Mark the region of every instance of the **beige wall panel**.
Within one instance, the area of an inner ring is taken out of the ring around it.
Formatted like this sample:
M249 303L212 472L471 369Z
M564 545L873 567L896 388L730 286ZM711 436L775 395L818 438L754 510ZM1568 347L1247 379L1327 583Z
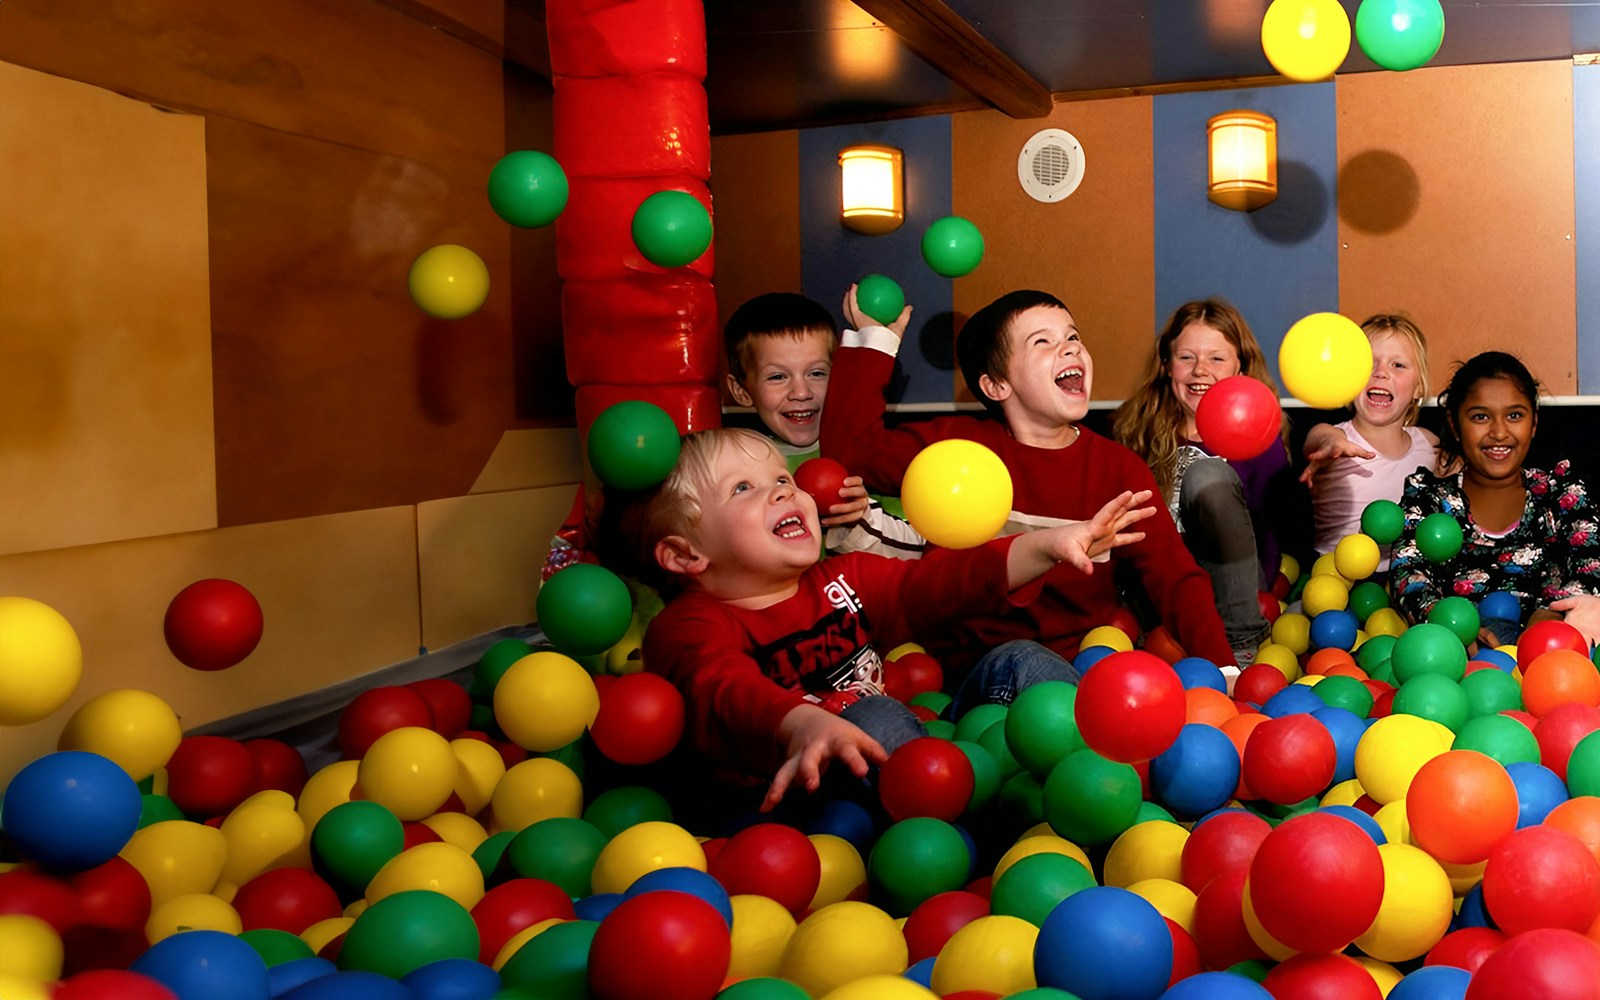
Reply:
M398 507L20 555L0 556L0 594L28 596L51 605L72 623L84 647L85 674L73 699L53 716L28 726L0 729L0 783L30 760L53 749L61 728L77 706L99 692L130 686L151 691L170 703L187 729L381 668L416 655L420 635L414 508ZM161 624L169 601L183 586L208 576L232 579L249 589L263 607L264 633L258 648L237 667L204 673L181 666L165 645Z
M1031 287L1058 295L1072 311L1095 362L1093 397L1101 400L1121 399L1133 388L1155 330L1154 291L1152 105L1148 96L1059 104L1047 119L1013 120L994 110L952 114L952 197L954 213L971 219L986 235L984 266L954 282L954 306L959 322L1004 292ZM1027 139L1042 128L1062 128L1074 135L1085 149L1086 172L1077 192L1055 204L1037 203L1023 191L1017 179L1016 159ZM957 398L971 400L956 372Z
M1448 380L1452 363L1491 348L1516 351L1554 394L1576 392L1576 347L1572 71L1569 61L1426 69L1405 73L1360 73L1337 77L1339 163L1340 310L1358 321L1376 311L1408 311L1430 339L1430 370L1436 390Z
M418 545L422 601L423 645L432 650L496 628L533 621L541 571L553 537L572 507L575 486L553 486L545 488L448 499L418 504Z
M0 358L0 555L209 528L217 524L212 413L204 121L199 117L167 113L94 87L0 62Z
M475 494L520 490L560 484L576 484L584 478L582 456L575 427L506 431L469 492Z

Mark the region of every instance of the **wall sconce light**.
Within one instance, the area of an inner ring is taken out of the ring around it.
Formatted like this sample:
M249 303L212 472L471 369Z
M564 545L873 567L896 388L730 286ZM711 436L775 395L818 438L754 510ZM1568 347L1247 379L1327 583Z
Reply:
M867 235L883 235L900 227L904 220L903 185L903 152L897 148L873 145L858 145L841 150L839 156L842 186L842 224L850 230Z
M1233 110L1211 117L1208 122L1208 198L1224 208L1249 212L1268 204L1277 197L1276 121L1268 115L1248 110Z

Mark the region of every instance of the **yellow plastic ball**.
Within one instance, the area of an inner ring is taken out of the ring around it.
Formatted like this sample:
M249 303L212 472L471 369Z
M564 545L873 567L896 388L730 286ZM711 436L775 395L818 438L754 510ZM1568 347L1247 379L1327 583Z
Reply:
M1352 33L1348 15L1336 0L1274 0L1263 18L1261 32L1262 48L1269 61L1280 74L1298 82L1313 82L1327 79L1334 74L1348 54ZM1334 408L1342 404L1311 403L1322 408Z
M370 903L364 898L358 898L351 901L344 909L340 915L354 919L358 917L370 907Z
M295 799L283 790L269 789L256 793L237 806L223 819L220 828L227 845L227 857L220 880L238 887L266 870L283 867L312 867L309 845L309 830L300 814L295 810Z
M914 457L903 475L901 500L909 522L926 538L938 546L957 549L973 547L995 538L1005 524L1013 506L1012 482L1008 469L993 451L975 442L958 438L931 443Z
M814 997L820 997L852 981L875 975L898 976L908 966L908 946L895 920L879 908L863 902L845 901L816 910L800 922L790 939L780 964L779 976L793 982Z
M1319 555L1313 564L1311 574L1313 578L1319 576L1332 576L1341 580L1347 589L1353 586L1354 581L1344 577L1338 570L1333 551Z
M318 821L336 806L351 801L359 770L360 762L355 760L333 762L311 774L299 797L297 809L307 829L314 830Z
M460 319L475 312L485 303L489 290L489 271L482 259L470 249L456 244L439 244L424 250L413 262L408 275L408 290L415 304L425 313L438 319Z
M1358 780L1352 778L1335 784L1320 798L1320 805L1325 807L1335 805L1354 805L1365 792Z
M1021 838L1008 849L997 863L991 877L997 881L1009 867L1024 858L1037 853L1053 853L1062 854L1080 862L1092 874L1094 869L1085 851L1073 842L1053 834L1040 834Z
M1296 950L1280 942L1264 928L1254 910L1249 887L1250 883L1247 876L1242 903L1242 913L1247 931L1252 940L1274 961L1281 962L1297 954Z
M1375 573L1381 559L1381 552L1377 542L1369 536L1359 533L1352 533L1339 540L1334 550L1335 567L1340 575L1353 581L1365 579Z
M1320 575L1311 577L1302 592L1302 604L1306 615L1313 617L1331 610L1342 610L1347 607L1349 598L1349 588L1338 575Z
M483 873L470 854L453 845L440 842L429 842L406 849L383 865L365 889L365 897L370 904L400 892L414 890L428 890L448 896L469 911L485 893Z
M1118 627L1109 625L1102 625L1091 629L1084 637L1080 644L1081 650L1093 647L1105 647L1120 652L1130 651L1133 647L1132 639Z
M1371 798L1383 805L1404 798L1412 780L1425 763L1450 749L1449 730L1445 730L1446 738L1440 739L1438 724L1416 716L1397 714L1378 719L1362 735L1356 746L1355 763L1356 776Z
M1306 615L1292 612L1283 614L1272 624L1271 635L1271 642L1286 647L1297 656L1302 655L1310 648L1310 620Z
M599 698L592 676L572 658L550 651L539 651L519 659L505 672L494 691L495 718L508 738L525 748L537 752L556 751L579 738L596 717L599 707Z
M500 948L492 963L492 968L497 972L530 940L550 927L568 921L558 917L552 917L523 928L506 941Z
M1309 315L1295 323L1284 336L1279 353L1279 367L1285 386L1292 395L1314 408L1335 409L1349 404L1364 388L1371 375L1373 360L1371 346L1366 336L1356 323L1337 313L1323 312ZM1344 25L1344 49L1348 49L1348 21L1338 3L1333 0L1293 0L1301 6L1330 8L1335 14L1328 18ZM1274 0L1273 9L1283 6L1291 0ZM1273 19L1270 8L1266 19Z
M179 932L191 930L214 930L233 935L239 935L243 930L241 917L230 904L208 893L183 894L166 901L153 909L144 927L148 941L152 944Z
M1313 687L1327 678L1325 675L1304 675L1293 681L1294 684L1304 686Z
M1369 636L1380 635L1400 636L1406 631L1407 625L1398 613L1392 608L1381 608L1372 612L1364 624L1364 630Z
M915 642L905 642L895 646L885 657L885 661L892 662L907 653L915 652L926 653L926 648Z
M1380 997L1387 998L1393 989L1403 978L1402 974L1392 965L1364 955L1356 955L1352 958L1367 972L1379 989Z
M458 767L455 791L468 815L477 815L490 803L494 790L507 771L505 760L494 746L483 740L472 738L458 738L450 742L451 749L457 759Z
M47 984L60 978L64 959L64 947L61 938L51 925L36 915L17 913L0 914L0 954L0 975Z
M797 926L795 919L784 906L769 897L751 894L738 894L731 897L733 920L730 938L731 952L727 975L730 980L777 976L785 949Z
M1181 881L1181 856L1190 832L1178 824L1161 820L1152 820L1133 825L1118 836L1108 851L1104 864L1104 885L1125 888L1142 880L1158 878Z
M449 843L470 854L488 838L488 834L482 825L471 817L459 812L438 812L420 821L434 831L444 842Z
M346 916L341 916L322 919L312 924L300 933L299 937L310 947L315 955L335 939L347 932L354 922L355 918Z
M1388 843L1412 843L1409 820L1406 808L1406 800L1401 798L1381 806L1373 815Z
M165 766L182 739L182 729L176 714L168 704L156 695L138 689L120 689L102 693L83 703L69 718L58 740L58 750L78 750L96 753L115 762L137 781L141 781Z
M1292 583L1298 580L1301 572L1299 561L1294 556L1283 553L1280 557L1280 565L1279 572Z
M1439 863L1421 849L1407 844L1387 843L1378 847L1384 874L1384 890L1378 914L1367 931L1356 938L1355 944L1367 955L1385 962L1397 962L1419 957L1432 948L1448 930L1454 911L1454 895L1449 877Z
M77 634L65 617L46 604L26 597L0 596L0 725L21 726L42 720L60 709L76 690L82 674L82 649Z
M220 830L187 820L169 820L151 824L137 830L119 853L143 875L150 889L153 907L178 896L211 892L217 884L224 867L227 853L226 839Z
M512 766L497 784L491 800L494 833L505 830L520 831L543 819L560 817L577 818L582 815L583 793L581 781L571 768L552 758L531 758Z
M1011 915L990 915L976 918L958 929L948 940L935 959L931 974L932 989L942 997L960 991L984 991L1005 996L1038 986L1034 972L1034 953L1040 928L1027 920Z
M454 789L458 765L448 741L438 733L422 727L403 727L384 734L374 741L360 761L357 782L363 797L386 807L403 821L416 821L433 814L447 800Z
M1152 878L1136 882L1127 887L1129 891L1151 903L1164 916L1172 920L1193 934L1196 893L1180 882L1165 878Z
M663 821L648 821L625 828L606 844L596 861L592 876L593 892L623 892L640 876L662 868L686 867L705 872L707 866L704 851L693 835L677 824Z
M938 1000L938 995L902 975L874 974L849 982L825 994L818 1000Z
M830 904L844 901L857 894L865 895L867 875L865 864L858 851L851 842L833 834L811 834L809 838L817 852L821 863L821 878L809 908L814 911Z
M1269 664L1279 670L1288 682L1293 683L1303 675L1296 655L1291 647L1275 642L1271 642L1262 646L1256 653L1255 662Z

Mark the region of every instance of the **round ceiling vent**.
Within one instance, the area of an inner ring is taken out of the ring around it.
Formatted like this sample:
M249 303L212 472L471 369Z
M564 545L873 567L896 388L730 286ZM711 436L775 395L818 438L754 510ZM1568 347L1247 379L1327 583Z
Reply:
M1083 180L1085 161L1082 146L1073 135L1063 130L1051 128L1038 131L1024 145L1018 159L1018 174L1022 187L1029 196L1038 201L1047 203L1060 201L1073 193Z

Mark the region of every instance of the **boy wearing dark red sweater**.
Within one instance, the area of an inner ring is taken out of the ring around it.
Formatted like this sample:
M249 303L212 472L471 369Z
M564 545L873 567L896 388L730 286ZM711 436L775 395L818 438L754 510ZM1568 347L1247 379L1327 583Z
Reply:
M1006 294L970 317L957 339L957 357L967 383L989 412L989 418L944 417L889 429L884 423L885 395L901 340L893 331L855 316L853 293L846 303L848 330L834 358L830 404L823 414L822 451L864 478L869 489L897 493L909 461L927 445L950 437L974 440L996 452L1011 472L1015 506L1003 533L1019 533L1087 518L1123 490L1155 490L1149 468L1130 450L1080 426L1088 408L1094 365L1069 309L1055 296L1033 290ZM1084 576L1063 567L1050 571L997 612L964 618L946 654L958 662L966 649L986 649L1015 638L1035 639L1064 656L1073 656L1088 630L1109 621L1119 602L1112 572ZM1206 573L1196 564L1164 509L1145 524L1146 539L1111 553L1114 562L1130 562L1162 621L1187 652L1226 666L1234 663Z

